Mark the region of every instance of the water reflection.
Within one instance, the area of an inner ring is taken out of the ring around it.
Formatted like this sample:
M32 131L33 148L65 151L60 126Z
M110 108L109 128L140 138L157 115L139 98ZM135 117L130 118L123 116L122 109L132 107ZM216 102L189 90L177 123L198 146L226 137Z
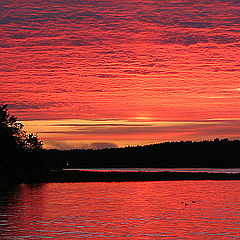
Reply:
M83 171L106 172L167 172L198 172L217 173L240 173L240 168L84 168L80 169L74 168L66 168L65 171L69 171L73 170Z
M167 181L163 182L139 182L109 183L59 183L40 185L22 185L2 192L0 199L0 239L39 239L43 238L78 239L82 238L87 239L163 239L218 239L235 238L239 237L240 223L239 215L240 207L239 181Z

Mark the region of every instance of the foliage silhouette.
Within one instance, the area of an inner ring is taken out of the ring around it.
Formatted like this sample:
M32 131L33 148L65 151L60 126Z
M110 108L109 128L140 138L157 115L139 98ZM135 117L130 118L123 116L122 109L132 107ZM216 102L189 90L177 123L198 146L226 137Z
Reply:
M37 156L36 152L40 152L42 149L42 141L40 141L37 134L31 134L33 133L27 134L24 128L23 124L18 122L16 117L12 115L8 112L7 104L3 105L0 105L0 158L1 156L0 164L1 169L11 168L16 169L28 167L33 164L29 164L28 159L33 156L34 153L36 157ZM30 155L31 152L31 157Z
M72 168L240 168L240 140L235 140L231 141L227 139L216 139L212 141L205 141L195 142L189 141L171 142L142 146L120 148L104 149L99 150L89 149L57 150L44 150L43 157L47 162L48 166L53 169Z
M9 114L8 111L7 104L0 106L0 150L3 151L34 151L41 150L42 148L42 143L39 139L37 135L38 134L27 134L22 123L17 122L17 117L14 116Z
M0 105L0 169L23 170L36 170L40 171L45 170L60 170L66 168L194 168L240 168L240 140L217 139L210 141L205 140L198 142L189 141L171 142L142 146L94 150L95 149L83 149L61 150L54 149L50 150L42 149L42 143L36 134L27 134L22 124L18 122L16 117L8 113L7 105Z

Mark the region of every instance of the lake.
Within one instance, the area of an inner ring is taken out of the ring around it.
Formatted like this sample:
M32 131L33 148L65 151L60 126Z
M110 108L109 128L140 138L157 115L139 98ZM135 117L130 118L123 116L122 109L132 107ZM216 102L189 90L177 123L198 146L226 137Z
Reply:
M109 239L215 239L240 239L240 181L161 181L159 182L132 182L110 183L60 183L38 184L21 184L11 188L2 188L0 192L0 239Z
M203 172L212 173L240 173L240 168L85 168L79 169L73 168L75 169L67 168L66 167L65 171L72 170L86 171L103 172L167 172L192 172L199 173Z

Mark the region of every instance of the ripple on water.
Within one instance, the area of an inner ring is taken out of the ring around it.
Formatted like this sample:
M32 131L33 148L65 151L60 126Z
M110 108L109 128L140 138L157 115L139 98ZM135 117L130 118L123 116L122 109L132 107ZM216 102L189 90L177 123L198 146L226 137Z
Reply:
M194 239L231 238L239 235L240 229L240 200L239 193L240 181L166 181L164 182L136 182L114 183L60 183L45 184L42 188L26 185L17 190L17 194L8 195L8 199L0 199L0 206L3 201L6 207L0 209L0 235L5 239L31 239L36 235L39 239L44 238L77 239L81 238L96 239L161 239ZM188 202L187 206L181 202Z

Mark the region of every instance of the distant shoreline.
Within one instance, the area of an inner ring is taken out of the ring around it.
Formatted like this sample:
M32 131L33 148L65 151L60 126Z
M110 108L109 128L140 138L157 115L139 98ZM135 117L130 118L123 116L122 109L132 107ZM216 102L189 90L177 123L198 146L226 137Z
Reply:
M67 171L81 171L100 172L179 172L184 173L189 172L202 173L200 172L215 173L240 173L240 168L65 168L62 170Z
M60 183L83 182L121 182L144 181L168 181L191 180L240 180L240 173L225 173L189 172L124 172L115 172L83 171L69 170L67 171L57 170L55 171L29 172L13 172L7 173L2 172L0 175L0 184L6 185L7 184L35 183Z

